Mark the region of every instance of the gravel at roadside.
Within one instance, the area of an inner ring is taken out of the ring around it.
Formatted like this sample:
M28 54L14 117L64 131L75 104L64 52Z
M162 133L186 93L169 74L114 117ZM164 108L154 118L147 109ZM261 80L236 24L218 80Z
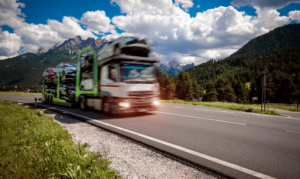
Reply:
M221 178L221 177L201 169L188 166L176 160L174 160L163 155L126 138L100 128L70 117L65 115L62 115L53 111L45 110L44 113L53 117L55 121L66 128L72 136L74 142L87 143L90 145L89 150L100 153L103 157L107 158L112 162L109 166L119 171L124 178L134 179L147 178L170 178L174 179L179 178L205 178L203 179Z

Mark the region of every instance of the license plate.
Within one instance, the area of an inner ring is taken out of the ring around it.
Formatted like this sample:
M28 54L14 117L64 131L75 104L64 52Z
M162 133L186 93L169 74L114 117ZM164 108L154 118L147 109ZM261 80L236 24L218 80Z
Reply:
M143 109L137 109L136 112L145 112L147 110Z

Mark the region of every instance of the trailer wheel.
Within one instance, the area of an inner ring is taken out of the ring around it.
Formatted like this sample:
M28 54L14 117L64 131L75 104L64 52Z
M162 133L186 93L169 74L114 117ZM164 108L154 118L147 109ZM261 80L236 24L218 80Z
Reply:
M48 100L48 96L46 95L45 94L45 99L44 103L47 104Z
M54 104L53 103L53 96L51 96L49 102L50 105Z
M103 104L103 113L108 116L111 115L111 105L108 101L108 98L105 98Z
M82 97L81 95L79 103L80 105L81 110L83 110L83 111L88 109L88 107L86 103L86 99L83 95Z

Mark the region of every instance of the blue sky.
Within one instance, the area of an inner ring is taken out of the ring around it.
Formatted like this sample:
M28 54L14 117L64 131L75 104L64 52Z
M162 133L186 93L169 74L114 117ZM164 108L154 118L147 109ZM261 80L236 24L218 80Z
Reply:
M212 1L196 0L154 0L150 2L146 0L88 0L84 1L74 0L56 0L48 1L26 0L1 0L0 5L0 58L4 59L26 52L34 52L41 46L48 49L58 42L60 43L79 34L84 39L90 37L115 38L121 35L134 35L146 37L155 43L153 54L161 57L162 62L174 60L180 63L201 63L213 58L223 59L237 50L251 39L284 25L299 22L300 18L300 0L270 0L266 1L254 0L216 0Z

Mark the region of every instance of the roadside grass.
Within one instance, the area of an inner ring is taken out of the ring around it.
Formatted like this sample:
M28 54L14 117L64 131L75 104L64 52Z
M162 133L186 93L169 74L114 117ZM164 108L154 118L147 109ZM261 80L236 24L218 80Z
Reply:
M290 111L299 112L300 112L300 106L297 110L297 106L293 106L281 105L268 105L267 103L266 108L268 108L281 109ZM252 106L261 107L261 104L256 104Z
M116 170L109 168L110 161L106 159L99 153L89 152L86 148L90 146L87 144L74 144L70 134L58 124L50 117L40 113L41 109L26 108L20 105L0 100L0 178L121 178L121 177Z
M217 102L191 102L180 100L161 100L161 102L174 103L185 104L198 105L203 106L220 108L225 109L237 110L241 111L257 113L264 114L280 116L281 115L277 113L273 110L270 110L262 111L259 109L254 108L250 105L239 104L235 103Z
M30 93L20 92L16 92L12 91L14 92L0 92L0 95L21 95L36 96L42 96L42 93Z

